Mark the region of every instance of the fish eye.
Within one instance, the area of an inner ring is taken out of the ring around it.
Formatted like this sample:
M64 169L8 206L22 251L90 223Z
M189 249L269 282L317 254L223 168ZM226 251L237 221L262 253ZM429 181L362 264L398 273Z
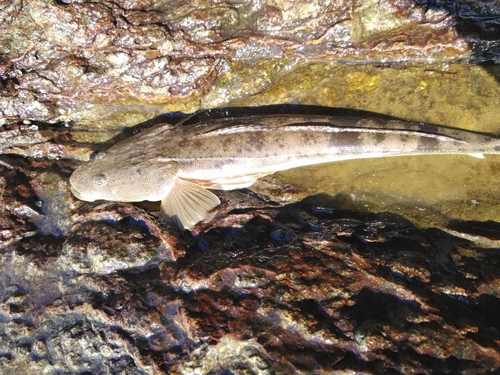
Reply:
M95 179L95 181L96 185L100 187L105 185L107 181L106 180L106 176L103 174L99 174Z
M95 151L91 153L89 157L90 160L93 160L97 156L99 152L97 151Z

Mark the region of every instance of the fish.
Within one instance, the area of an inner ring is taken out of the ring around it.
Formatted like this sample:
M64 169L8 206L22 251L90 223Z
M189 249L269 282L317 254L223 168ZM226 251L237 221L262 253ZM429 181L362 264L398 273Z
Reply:
M215 216L221 200L210 190L232 190L250 187L258 178L280 171L312 165L354 159L413 155L462 154L480 158L487 154L500 154L500 139L490 135L432 124L409 121L365 111L335 109L330 114L290 113L254 113L239 115L189 117L175 124L161 123L121 141L75 169L69 180L73 195L80 200L92 202L98 200L126 202L161 201L161 216L168 222L175 223L179 228L191 230L200 222L210 222Z

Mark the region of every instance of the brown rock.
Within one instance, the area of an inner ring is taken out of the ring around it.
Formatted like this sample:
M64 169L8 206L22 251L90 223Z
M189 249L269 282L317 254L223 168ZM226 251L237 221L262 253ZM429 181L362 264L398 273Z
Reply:
M166 111L188 111L229 103L309 102L372 109L400 115L404 107L408 117L452 125L464 121L477 130L490 131L496 123L498 69L459 66L445 67L440 63L496 56L495 3L465 2L383 1L354 2L344 1L191 2L121 1L102 3L81 1L13 0L0 9L0 373L143 374L303 373L359 372L379 374L462 373L486 374L500 371L499 224L484 221L493 210L475 199L464 215L483 220L450 222L438 229L414 225L400 216L340 210L352 196L344 194L301 201L308 192L288 184L260 181L259 194L225 193L219 217L190 235L164 225L154 215L156 206L78 201L69 193L68 178L72 170L95 150L105 149L126 125L136 124ZM380 63L426 63L439 60L439 66L387 69ZM484 173L494 188L497 168L493 162ZM336 65L337 62L376 62L370 66ZM283 207L266 201L267 196L281 203L296 202ZM482 184L481 188L493 197L495 190ZM373 194L374 201L388 200L384 196Z

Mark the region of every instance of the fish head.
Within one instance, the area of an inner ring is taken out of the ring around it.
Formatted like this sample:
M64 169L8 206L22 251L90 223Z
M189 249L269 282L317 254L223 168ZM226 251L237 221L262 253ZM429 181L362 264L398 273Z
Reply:
M174 185L179 167L176 162L168 161L153 162L149 160L137 161L133 162L129 159L123 159L108 157L104 154L100 154L95 158L88 161L76 169L70 177L71 190L75 197L84 201L106 200L127 202L150 201L161 201L170 191Z

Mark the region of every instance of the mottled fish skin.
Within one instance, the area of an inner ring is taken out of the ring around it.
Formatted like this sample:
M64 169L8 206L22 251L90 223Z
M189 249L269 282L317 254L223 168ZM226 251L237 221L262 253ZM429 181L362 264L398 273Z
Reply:
M191 229L197 222L211 219L214 215L214 209L219 203L218 198L206 188L228 190L250 186L257 178L279 171L302 166L352 159L393 156L443 154L468 154L479 158L484 154L500 154L500 140L486 135L434 125L364 114L344 116L260 115L221 118L190 125L177 125L161 124L120 142L78 168L69 179L75 197L86 201L103 200L130 202L147 200L152 201L162 201L162 211L166 219L176 222L182 228Z

